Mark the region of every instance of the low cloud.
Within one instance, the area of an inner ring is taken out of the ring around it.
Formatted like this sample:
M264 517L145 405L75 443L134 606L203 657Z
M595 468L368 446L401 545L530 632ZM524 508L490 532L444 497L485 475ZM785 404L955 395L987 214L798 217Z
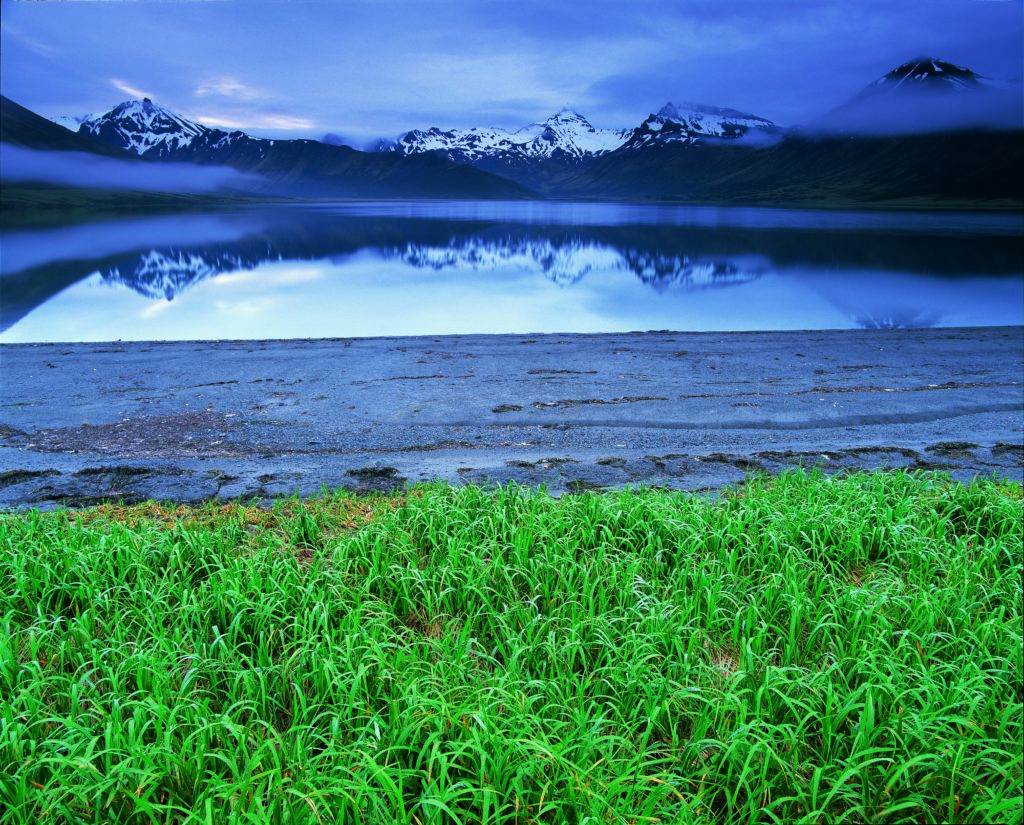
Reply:
M110 84L120 91L134 98L152 98L155 96L150 93L132 85L121 79L117 78L110 78Z
M783 139L784 131L768 132L758 129L752 129L736 138L724 138L712 137L702 138L702 142L709 145L718 145L735 146L739 145L757 148L767 148L775 145Z
M191 114L190 118L208 126L229 129L309 130L315 127L317 123L306 118L276 113L267 113L256 112L242 115L234 114L225 115L217 114Z
M921 91L915 93L907 92L853 101L832 111L819 120L800 128L805 132L830 132L886 135L918 133L978 128L1001 129L1024 129L1024 96L1019 85L1002 87L952 92Z
M199 84L195 90L195 96L200 97L214 95L242 100L255 100L268 97L267 92L242 82L232 76L222 76L220 77L206 80Z
M13 27L5 21L2 26L2 31L4 35L12 37L33 52L44 57L50 57L59 53L60 50L49 44L26 34L18 28Z
M52 184L71 187L178 193L207 193L211 192L253 190L263 183L263 178L226 167L196 165L181 163L151 163L143 161L125 161L86 153L38 151L4 143L0 155L0 180L6 183L25 182Z

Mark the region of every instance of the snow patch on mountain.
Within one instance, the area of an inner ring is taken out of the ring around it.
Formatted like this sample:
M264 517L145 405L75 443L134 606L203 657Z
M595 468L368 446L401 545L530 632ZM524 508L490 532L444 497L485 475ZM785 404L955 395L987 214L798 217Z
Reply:
M82 123L99 115L83 115L79 116L73 115L60 115L49 119L53 122L73 132L78 132Z

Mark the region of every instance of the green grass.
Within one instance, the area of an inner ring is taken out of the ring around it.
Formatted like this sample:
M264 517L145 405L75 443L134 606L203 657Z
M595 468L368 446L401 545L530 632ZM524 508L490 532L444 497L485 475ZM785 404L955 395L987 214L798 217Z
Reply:
M1024 511L1020 487L981 480L966 487L939 476L873 473L837 478L793 472L775 480L757 479L717 500L653 490L552 497L531 490L421 487L401 498L364 500L341 494L303 503L285 500L271 512L240 506L172 509L154 506L0 515L0 818L4 822L475 823L1020 822L1022 814L1022 551Z

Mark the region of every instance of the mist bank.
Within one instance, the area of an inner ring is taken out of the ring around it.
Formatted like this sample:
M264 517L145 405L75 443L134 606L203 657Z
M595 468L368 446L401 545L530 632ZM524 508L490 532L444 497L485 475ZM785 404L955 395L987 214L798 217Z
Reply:
M43 184L84 189L125 190L160 193L195 194L228 193L256 193L266 185L261 176L222 166L201 166L187 163L134 161L101 156L89 152L36 150L3 142L0 146L0 182L21 184Z
M1024 130L1024 90L1019 84L1005 87L956 92L931 90L903 91L897 96L893 94L857 97L813 122L797 127L794 131L807 134L828 133L871 135L905 135L972 130Z

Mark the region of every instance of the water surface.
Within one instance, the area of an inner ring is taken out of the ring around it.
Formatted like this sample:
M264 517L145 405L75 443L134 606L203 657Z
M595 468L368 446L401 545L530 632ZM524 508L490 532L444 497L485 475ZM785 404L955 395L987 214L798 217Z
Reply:
M663 329L696 331L1007 325L1024 323L1022 216L1013 214L903 213L559 203L423 202L360 202L123 220L4 234L0 240L0 342L289 338L477 333L602 332Z

